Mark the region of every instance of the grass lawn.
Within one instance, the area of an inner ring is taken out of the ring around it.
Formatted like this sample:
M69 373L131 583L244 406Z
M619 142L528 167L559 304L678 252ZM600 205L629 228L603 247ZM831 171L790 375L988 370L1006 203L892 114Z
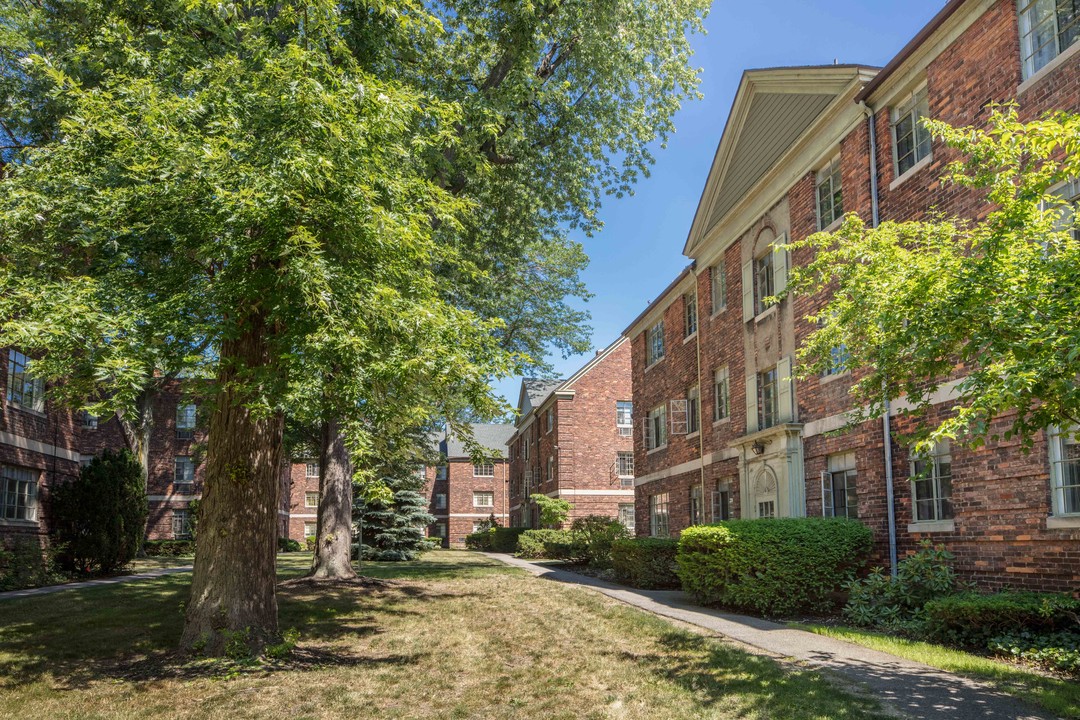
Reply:
M1016 665L933 644L853 628L816 625L792 624L796 627L823 635L844 640L919 662L959 675L987 682L1002 691L1040 706L1062 717L1080 718L1080 683L1073 680L1050 677Z
M0 602L0 717L69 718L643 718L880 718L873 699L849 696L815 673L750 655L716 640L705 638L586 590L542 580L470 552L439 551L413 563L369 563L364 574L386 580L378 586L287 587L279 593L281 627L298 629L302 637L292 656L279 666L237 667L217 661L188 661L171 653L179 637L190 578L189 574ZM281 555L278 571L282 578L303 574L311 560L308 554Z
M136 574L156 570L175 567L191 566L194 561L194 555L189 556L166 556L135 558L125 566L125 573Z

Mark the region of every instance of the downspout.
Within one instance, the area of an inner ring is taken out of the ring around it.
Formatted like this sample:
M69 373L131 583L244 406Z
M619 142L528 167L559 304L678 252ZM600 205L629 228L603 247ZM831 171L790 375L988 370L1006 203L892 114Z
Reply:
M891 427L891 404L883 383L884 408L883 417L883 436L889 545L890 570L892 577L896 578L898 558L896 522ZM879 207L879 192L876 157L877 151L875 111L863 100L860 104L867 117L869 153L870 189L871 195L872 227L877 228L880 222Z
M696 374L699 380L698 389L698 405L700 482L701 496L699 510L702 524L706 524L705 517L706 497L706 487L704 453L704 409L701 402L702 394L701 342L702 326L699 307L694 310L698 314L697 333L695 339L696 363ZM695 291L694 296L696 301L700 294L697 290L697 275L694 274ZM710 300L710 317L712 314L712 304ZM711 497L708 504L711 510ZM710 278L710 298L711 294L711 276Z

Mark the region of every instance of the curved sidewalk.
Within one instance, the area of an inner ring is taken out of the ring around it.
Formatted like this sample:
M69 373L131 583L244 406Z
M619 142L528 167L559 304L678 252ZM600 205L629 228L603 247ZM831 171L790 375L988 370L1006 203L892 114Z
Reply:
M483 553L488 556L546 579L584 586L651 613L697 626L732 639L770 655L796 659L814 667L836 672L846 680L864 688L895 715L908 718L940 720L1054 720L1055 716L1029 706L984 684L948 673L932 667L843 641L792 628L782 624L751 617L724 613L694 605L681 591L652 591L629 588L553 567L533 563L503 554Z
M0 600L15 599L50 594L67 590L79 589L110 585L155 578L182 572L189 572L193 569L191 565L181 567L165 568L134 574L56 585L12 591L0 592Z

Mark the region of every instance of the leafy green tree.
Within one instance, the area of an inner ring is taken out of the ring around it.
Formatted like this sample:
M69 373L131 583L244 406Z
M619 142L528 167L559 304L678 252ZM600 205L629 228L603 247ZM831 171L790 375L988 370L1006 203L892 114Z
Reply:
M106 450L81 469L80 477L51 488L48 505L50 532L59 551L55 559L65 569L85 574L93 572L112 573L135 557L142 543L148 511L143 469L132 454L126 451L116 453Z
M558 498L552 498L540 493L531 494L530 499L539 509L539 521L542 526L552 528L558 528L567 521L572 504L565 500Z
M855 372L852 393L864 406L851 417L855 422L882 414L886 398L905 398L923 429L921 443L956 437L975 446L998 435L990 427L994 418L1006 417L1005 438L1017 437L1029 448L1036 434L1050 425L1080 424L1080 246L1072 207L1053 191L1080 176L1080 116L1060 113L1027 123L1020 122L1015 107L993 108L987 129L953 128L938 121L926 123L933 134L964 157L950 165L944 183L986 202L991 210L979 220L936 216L924 221L884 222L874 229L851 213L836 232L817 234L791 247L814 251L810 263L793 270L789 293L829 292L829 300L811 321L822 323L799 352L804 376L820 372L837 359L836 348L843 348L844 364ZM935 391L958 377L955 406L943 422L931 424L925 420Z

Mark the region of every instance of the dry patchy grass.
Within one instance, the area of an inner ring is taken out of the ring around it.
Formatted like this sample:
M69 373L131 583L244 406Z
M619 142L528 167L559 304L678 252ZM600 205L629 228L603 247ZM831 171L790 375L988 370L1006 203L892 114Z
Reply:
M291 657L279 664L240 667L181 658L170 652L181 631L181 607L190 581L187 575L5 602L0 634L0 716L67 718L518 718L665 718L879 718L874 702L845 694L813 672L795 669L687 631L587 590L544 581L469 552L436 552L415 563L369 564L364 573L382 581L353 585L285 584L279 594L281 627L299 629L302 639ZM296 554L282 559L282 578L302 575L308 557Z

